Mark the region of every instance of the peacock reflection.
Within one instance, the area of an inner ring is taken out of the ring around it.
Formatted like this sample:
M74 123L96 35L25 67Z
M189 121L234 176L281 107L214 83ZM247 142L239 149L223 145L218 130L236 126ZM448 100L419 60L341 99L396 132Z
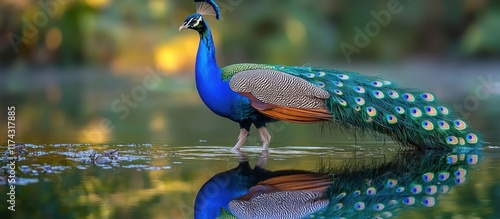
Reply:
M410 208L434 207L437 203L437 197L446 193L455 186L465 182L467 173L470 167L479 161L478 150L465 150L449 152L437 151L411 151L398 152L389 162L364 162L357 160L350 160L340 167L330 165L320 162L320 166L317 171L295 170L284 170L272 171L264 169L268 155L264 152L253 169L244 155L240 157L239 166L216 175L207 181L198 192L195 202L195 218L316 218L386 218L395 217L398 211Z

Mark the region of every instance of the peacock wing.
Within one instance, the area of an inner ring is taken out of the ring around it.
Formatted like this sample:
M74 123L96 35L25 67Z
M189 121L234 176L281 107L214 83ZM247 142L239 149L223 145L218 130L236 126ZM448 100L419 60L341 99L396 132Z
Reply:
M228 206L232 213L239 218L302 218L327 206L330 201L323 196L327 190L333 183L333 179L329 176L321 174L311 173L298 173L296 174L277 176L264 180L249 189L248 193L230 202Z
M264 193L250 200L233 200L229 202L228 206L234 216L241 218L296 218L298 219L303 218L329 205L329 200L323 198L323 192L317 191L280 191L282 192Z
M330 97L330 94L326 91L312 84L301 78L281 72L273 70L248 70L237 73L233 76L229 82L229 84L232 90L241 93L249 93L254 97L264 103L271 105L283 106L293 108L320 108L324 107L324 100Z
M259 69L246 70L235 73L230 79L229 84L232 90L241 94L249 98L252 102L252 106L260 112L270 117L281 120L300 123L308 123L326 120L331 120L331 116L325 106L325 100L329 98L330 94L325 90L299 77L275 70L265 68Z
M297 174L278 176L270 178L260 182L256 185L250 188L247 194L239 197L238 200L250 200L255 197L265 193L270 193L282 191L301 191L301 190L325 192L332 183L332 178L327 176L313 173L305 173L301 174Z

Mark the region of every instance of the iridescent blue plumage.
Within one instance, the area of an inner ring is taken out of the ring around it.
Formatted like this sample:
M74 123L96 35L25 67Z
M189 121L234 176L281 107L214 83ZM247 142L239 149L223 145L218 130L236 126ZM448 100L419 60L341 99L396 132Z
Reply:
M253 123L257 128L263 141L263 149L267 149L271 137L265 128L266 123L280 120L300 123L329 122L340 128L357 134L366 133L376 136L384 135L406 146L415 146L422 149L434 148L443 149L455 147L476 147L482 144L481 137L455 113L437 100L433 94L415 89L402 88L391 82L379 77L368 76L357 73L327 68L272 65L266 64L236 64L219 69L215 57L215 48L210 29L201 14L197 13L187 17L180 29L189 28L197 31L201 36L196 61L196 85L201 98L206 105L216 114L230 119L240 124L240 133L235 149L239 149L245 141L250 127ZM218 6L212 1L199 1L204 14L219 15Z
M249 99L231 90L228 82L222 80L222 72L217 64L215 56L215 48L210 29L208 25L200 14L196 13L187 17L185 21L179 30L186 28L196 30L200 36L200 40L196 60L196 71L195 69L196 84L199 95L208 108L218 115L228 118L240 124L240 135L239 139L242 139L240 146L245 140L251 125L255 124L257 128L264 127L266 123L274 120L259 113L251 107Z
M226 209L230 201L239 197L247 193L248 191L256 182L255 174L249 165L248 161L242 162L235 168L215 175L202 186L199 193L197 195L195 201L195 211L194 218L199 219L208 219L217 218L220 209ZM207 210L212 209L214 210Z

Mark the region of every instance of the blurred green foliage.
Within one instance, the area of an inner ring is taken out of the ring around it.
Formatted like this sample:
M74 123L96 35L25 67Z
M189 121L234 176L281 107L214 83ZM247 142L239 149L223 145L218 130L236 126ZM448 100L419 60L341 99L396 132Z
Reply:
M386 10L390 2L397 2L402 8L402 12L391 16L389 24L382 28L361 52L351 57L356 60L399 60L412 57L455 58L461 59L498 58L500 54L500 26L496 25L500 17L500 2L484 0L454 0L423 1L393 0L363 1L359 0L315 1L302 0L292 1L271 1L221 0L222 20L208 19L214 31L220 39L218 44L219 58L225 63L248 61L287 64L344 62L345 58L339 46L341 42L352 43L356 35L354 28L364 29L368 23L375 20L371 13ZM126 56L125 60L139 66L154 64L155 49L159 44L170 41L179 35L177 28L188 14L195 12L194 2L190 1L172 1L150 0L146 1L74 0L17 1L10 0L0 2L0 67L4 68L15 65L30 66L60 66L85 65L112 66L123 53L142 54L144 58L132 55Z

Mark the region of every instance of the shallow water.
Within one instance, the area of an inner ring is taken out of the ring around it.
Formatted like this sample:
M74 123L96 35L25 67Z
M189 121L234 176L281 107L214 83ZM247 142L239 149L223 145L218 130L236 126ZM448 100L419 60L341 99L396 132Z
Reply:
M245 147L242 154L234 153L229 147L203 146L178 147L153 144L106 145L53 144L44 145L27 144L16 164L18 168L16 179L16 212L11 213L6 210L7 206L2 203L2 214L11 218L193 218L194 198L202 185L213 175L236 167L240 159L246 156L252 167L260 155L260 147ZM393 214L405 218L498 218L500 202L500 177L498 173L500 165L500 148L489 147L481 151L478 164L471 165L465 182L455 186L446 194L439 195L437 204L430 208L401 209ZM354 160L363 160L371 163L390 162L397 153L399 146L388 144L375 144L371 146L356 147L347 145L334 145L327 147L300 146L272 148L267 161L266 169L274 171L288 169L317 170L320 161L327 161L333 166L341 166ZM101 153L107 150L117 150L112 156L93 160L89 158L94 150ZM7 170L6 161L2 161L2 169ZM7 186L3 186L1 192L5 195ZM0 182L5 185L5 175Z

